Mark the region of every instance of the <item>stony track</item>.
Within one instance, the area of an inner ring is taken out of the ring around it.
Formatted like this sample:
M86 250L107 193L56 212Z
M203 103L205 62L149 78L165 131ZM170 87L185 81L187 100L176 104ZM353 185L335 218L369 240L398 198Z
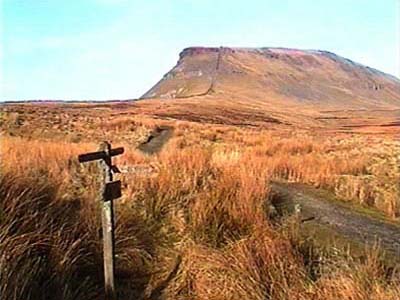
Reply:
M158 153L165 144L171 137L173 132L173 128L165 126L161 127L157 127L149 136L146 141L138 146L138 149L147 154L153 155L152 154Z
M303 220L316 224L330 227L336 232L349 240L358 242L360 244L372 245L378 241L382 249L389 253L400 257L400 223L387 220L383 217L378 217L352 209L334 201L325 199L312 191L312 189L304 188L298 185L281 183L272 183L272 191L277 195L276 199L281 199L274 205L279 209L283 207L290 210L298 210Z

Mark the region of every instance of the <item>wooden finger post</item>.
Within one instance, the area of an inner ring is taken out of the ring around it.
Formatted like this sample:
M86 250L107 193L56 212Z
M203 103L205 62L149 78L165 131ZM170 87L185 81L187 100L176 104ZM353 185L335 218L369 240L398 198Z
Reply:
M114 248L115 244L114 235L114 221L113 200L121 197L121 180L113 181L113 173L119 173L118 168L112 164L112 157L123 154L124 150L123 147L112 149L110 143L106 142L100 143L99 151L83 154L78 156L79 163L94 161L98 160L99 166L103 176L100 190L102 199L101 200L103 244L104 269L105 287L105 292L106 300L116 300L115 284L114 279L114 271L115 265Z

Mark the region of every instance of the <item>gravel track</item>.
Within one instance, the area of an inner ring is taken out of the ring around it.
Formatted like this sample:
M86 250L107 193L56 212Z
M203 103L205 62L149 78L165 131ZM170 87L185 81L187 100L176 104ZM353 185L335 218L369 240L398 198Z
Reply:
M363 244L373 245L376 241L380 241L380 246L386 251L400 257L400 224L372 216L344 206L331 200L324 199L316 193L313 193L307 189L301 188L297 185L278 183L272 183L272 191L277 195L276 199L281 199L279 203L274 203L278 210L283 206L287 209L290 205L292 212L296 208L300 211L301 217L308 222L313 222L320 225L329 226L341 235L350 240Z

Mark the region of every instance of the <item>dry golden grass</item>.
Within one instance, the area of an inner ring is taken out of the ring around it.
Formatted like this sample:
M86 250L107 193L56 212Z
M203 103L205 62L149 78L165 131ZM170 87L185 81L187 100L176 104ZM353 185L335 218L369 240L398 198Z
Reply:
M368 250L365 259L355 259L341 251L335 254L320 252L314 249L312 242L305 243L299 236L296 220L281 227L269 220L269 184L271 180L297 181L332 190L345 200L358 202L375 207L396 218L399 214L399 144L388 137L369 137L342 135L321 135L298 131L287 132L160 120L137 116L134 123L127 117L117 115L102 126L114 134L115 145L125 145L126 153L117 160L120 167L132 170L120 175L124 183L123 198L116 202L117 287L120 299L328 299L383 299L400 299L399 276L395 271L386 269L376 250ZM13 138L4 129L1 144L0 205L0 293L4 299L102 299L102 252L97 202L96 169L95 164L79 165L76 160L77 154L96 149L99 137L94 135L83 138L86 142L60 138L67 133L59 132L56 141L24 128L13 128ZM175 127L174 136L159 154L147 156L134 148L152 128L162 125ZM74 126L81 129L86 118L81 117ZM148 169L135 169L138 164Z

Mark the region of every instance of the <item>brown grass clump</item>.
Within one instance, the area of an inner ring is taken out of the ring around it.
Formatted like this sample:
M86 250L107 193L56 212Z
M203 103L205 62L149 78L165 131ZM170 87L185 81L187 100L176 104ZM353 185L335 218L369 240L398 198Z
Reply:
M267 228L256 230L249 236L240 240L229 242L224 249L215 249L202 244L197 244L192 241L187 241L182 247L182 261L175 277L165 291L165 296L170 299L295 299L302 289L301 281L303 277L302 270L288 242L282 239Z
M193 205L190 220L196 239L204 239L213 245L218 245L228 239L234 239L252 232L255 226L263 223L265 219L266 209L266 200L268 196L268 189L266 173L262 170L246 168L245 166L235 165L216 169L216 174L211 186L208 191L204 192L198 197Z
M354 300L373 299L382 300L387 299L391 300L398 299L400 295L400 290L398 285L399 275L395 272L386 270L382 261L378 247L367 250L366 259L362 262L357 262L348 256L344 257L335 257L335 261L329 262L329 272L325 272L315 285L316 291L315 295L316 299L345 299Z
M1 218L0 249L0 289L2 297L6 299L41 299L45 297L52 297L64 299L72 299L81 298L85 295L98 295L101 279L95 271L98 267L100 256L94 254L92 248L97 248L96 242L92 240L90 233L83 228L79 228L79 219L76 207L81 204L76 201L64 201L58 198L56 184L43 176L31 178L23 178L3 169L0 184L0 196L2 201L0 205Z

